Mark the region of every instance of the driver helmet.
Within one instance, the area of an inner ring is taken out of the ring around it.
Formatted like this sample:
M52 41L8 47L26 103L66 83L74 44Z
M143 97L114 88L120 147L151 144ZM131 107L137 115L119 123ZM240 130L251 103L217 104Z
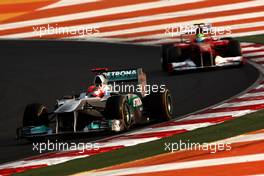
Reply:
M203 42L205 39L204 34L200 34L202 33L196 35L196 42Z
M94 85L98 87L104 85L105 85L107 84L107 80L104 75L97 75L94 80Z
M102 98L104 95L104 90L100 87L98 87L94 85L90 86L89 86L87 90L87 95L90 97L98 97Z

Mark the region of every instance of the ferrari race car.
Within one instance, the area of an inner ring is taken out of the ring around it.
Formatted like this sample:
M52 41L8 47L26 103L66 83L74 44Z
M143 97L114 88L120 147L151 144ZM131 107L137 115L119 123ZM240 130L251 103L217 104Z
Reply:
M193 35L187 34L188 40L184 40L184 34L181 35L181 42L170 44L162 45L161 64L163 70L171 73L175 71L188 70L202 68L214 67L233 66L239 66L243 65L243 56L242 58L240 43L236 40L232 38L217 38L210 35L207 37L203 34L205 30L210 32L211 25L202 23L200 24L195 24L195 34L196 38L193 40Z
M85 132L104 131L106 130L119 132L120 131L129 130L133 125L145 123L152 121L166 121L171 119L173 114L172 99L170 91L166 88L162 91L147 93L144 87L146 84L146 76L142 69L114 70L109 71L107 68L99 68L92 71L95 72L94 84L88 88L88 90L77 95L68 95L56 101L54 111L49 112L45 106L41 104L35 103L27 105L24 111L23 122L22 127L17 129L17 134L18 138L26 138L43 136L55 134ZM119 83L133 83L140 88L140 92L118 92L112 89L114 84L118 84Z

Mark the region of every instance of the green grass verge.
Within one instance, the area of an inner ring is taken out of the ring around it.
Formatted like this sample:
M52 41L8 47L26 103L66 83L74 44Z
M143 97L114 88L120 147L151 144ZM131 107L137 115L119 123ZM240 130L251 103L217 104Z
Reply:
M260 43L264 44L264 34L260 34L262 35L255 35L251 36L241 37L235 38L241 42L248 42L257 43L262 44Z
M124 148L118 150L100 154L81 159L78 159L60 164L39 169L32 170L21 173L16 175L25 176L36 176L45 175L53 176L74 174L79 172L92 170L114 165L135 160L144 158L168 152L164 150L166 143L178 142L180 140L189 140L189 142L200 143L211 142L227 138L255 130L264 129L264 110L254 113L232 120L216 125L176 135L158 140L152 142L141 144L135 146Z
M81 159L78 159L64 163L60 164L39 169L31 170L21 173L15 175L22 176L38 176L42 175L45 176L47 175L52 176L67 175L90 170L97 169L122 163L144 158L149 157L160 154L165 153L164 148L165 143L176 142L180 140L189 140L190 142L199 143L211 142L227 138L248 132L264 128L264 111L261 111L251 114L217 125L199 129L185 133L165 138L151 142L142 144L113 151L96 155ZM235 38L241 42L245 42L264 43L264 35L256 35L254 36L241 37Z

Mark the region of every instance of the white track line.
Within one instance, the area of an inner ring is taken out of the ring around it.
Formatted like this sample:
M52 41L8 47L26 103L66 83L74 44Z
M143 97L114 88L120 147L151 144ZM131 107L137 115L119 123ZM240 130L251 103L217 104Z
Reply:
M264 49L263 45L262 47L252 47L242 48L242 51L252 51L262 49Z
M217 123L204 122L206 123L189 124L185 125L166 126L166 127L149 128L144 129L136 132L133 132L127 135L147 134L148 133L162 132L177 130L185 130L190 131L195 129L200 128L206 127Z
M0 166L0 169L14 168L19 167L24 167L38 165L45 165L45 164L49 165L53 165L65 162L70 160L82 158L89 156L87 155L82 155L78 156L65 157L53 158L41 159L29 160L19 161L6 164Z
M149 138L144 138L132 139L124 138L126 139L119 138L110 140L106 142L100 143L100 147L106 147L123 146L133 146L139 144L148 142L153 141L161 138L155 137L147 137Z
M198 160L183 162L179 162L164 164L155 165L138 167L133 167L122 169L118 169L106 171L98 171L83 173L78 174L78 176L106 176L104 175L111 176L118 176L127 175L140 174L158 172L175 170L184 169L189 169L203 167L225 165L243 163L251 162L262 161L264 160L264 154L254 154L252 155L247 155L239 156L227 157L211 159Z
M255 89L254 87L254 90L264 88L264 84L262 84L258 85Z
M260 62L264 61L264 57L262 57L258 58L250 59L251 61L256 62Z
M261 52L248 53L242 55L244 56L255 56L264 55L264 51L260 51Z
M217 117L228 116L237 117L245 115L249 113L256 112L252 110L239 110L237 111L221 112L211 113L199 114L191 115L186 117L185 120L191 120L198 119L213 118Z
M256 93L247 93L243 95L238 97L239 98L248 98L255 97L264 96L264 92L258 92Z
M222 140L215 142L218 143L233 143L231 144L235 143L246 142L250 142L264 140L264 133L258 133L256 134L245 134L237 136Z
M225 103L221 105L214 108L213 109L219 108L223 108L236 107L246 106L253 105L259 105L264 104L264 100L248 100L244 101L231 103Z
M252 44L255 45L255 43L247 42L242 42L244 43L240 43L240 44L243 50L244 49L245 49L249 47L252 47Z

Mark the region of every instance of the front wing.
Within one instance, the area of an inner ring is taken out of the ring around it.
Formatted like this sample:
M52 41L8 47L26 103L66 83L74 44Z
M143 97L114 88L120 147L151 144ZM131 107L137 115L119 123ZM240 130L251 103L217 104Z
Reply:
M176 71L191 70L198 69L209 68L220 67L237 66L242 64L243 63L243 59L242 56L230 57L223 57L217 56L215 59L215 65L207 66L198 66L192 61L188 59L182 62L175 62L169 63L168 68L169 66L169 71Z

